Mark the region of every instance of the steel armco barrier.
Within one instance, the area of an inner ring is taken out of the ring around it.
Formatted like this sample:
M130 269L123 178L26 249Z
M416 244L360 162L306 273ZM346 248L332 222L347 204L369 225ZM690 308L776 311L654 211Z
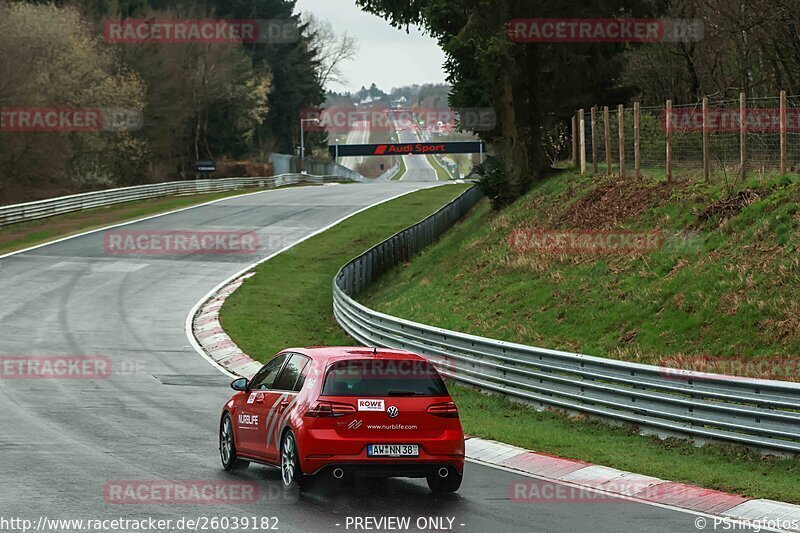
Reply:
M336 176L315 176L296 174L285 174L271 177L257 178L226 178L179 181L129 187L92 192L5 206L0 206L0 227L15 223L29 221L72 212L113 205L119 203L169 196L198 194L250 188L272 188L287 185L344 181L353 181L348 178Z
M795 383L696 373L528 346L465 334L413 322L374 311L353 299L379 276L432 243L465 214L479 198L478 189L472 188L425 220L389 238L346 264L338 273L333 282L333 303L336 320L351 336L364 345L407 349L429 358L445 377L528 402L540 408L554 407L634 424L666 434L679 434L702 440L720 440L787 453L800 453L800 384Z

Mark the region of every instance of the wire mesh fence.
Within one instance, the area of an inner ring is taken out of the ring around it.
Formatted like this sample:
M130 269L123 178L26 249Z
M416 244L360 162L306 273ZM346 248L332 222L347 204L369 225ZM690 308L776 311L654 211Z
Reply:
M578 121L577 134L583 133L583 142L576 143L578 152L572 160L580 166L581 154L585 154L585 172L620 173L621 168L626 175L634 175L639 172L651 175L702 175L707 164L709 175L741 176L743 172L760 175L781 170L781 137L785 140L785 172L800 171L800 95L786 97L783 109L780 97L747 98L742 109L740 100L707 100L705 115L702 102L666 106L640 107L637 114L633 107L597 106L584 110L584 127ZM785 114L782 121L782 108Z

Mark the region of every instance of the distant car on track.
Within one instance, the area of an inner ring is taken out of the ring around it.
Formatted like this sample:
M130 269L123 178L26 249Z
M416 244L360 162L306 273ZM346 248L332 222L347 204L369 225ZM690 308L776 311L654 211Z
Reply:
M325 472L338 480L346 476L425 477L432 492L454 492L461 486L464 463L464 436L457 409L436 369L424 357L405 351L356 347L316 347L284 350L263 366L252 379L239 378L230 385L238 392L223 407L219 429L220 454L225 470L243 469L253 462L280 467L283 484L288 487L299 487L311 477Z

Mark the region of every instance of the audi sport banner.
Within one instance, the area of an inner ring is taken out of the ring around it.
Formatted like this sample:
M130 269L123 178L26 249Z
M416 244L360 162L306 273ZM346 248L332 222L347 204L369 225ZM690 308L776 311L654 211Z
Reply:
M436 154L451 154L480 153L482 149L482 142L473 142L461 141L459 142L400 143L390 144L364 144L330 145L329 150L332 157L365 156L417 155Z

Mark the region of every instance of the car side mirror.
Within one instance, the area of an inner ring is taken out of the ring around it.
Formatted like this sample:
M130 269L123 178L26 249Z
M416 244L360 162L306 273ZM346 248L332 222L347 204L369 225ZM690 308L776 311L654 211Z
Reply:
M246 391L248 382L247 378L238 378L231 383L231 388L236 391Z

